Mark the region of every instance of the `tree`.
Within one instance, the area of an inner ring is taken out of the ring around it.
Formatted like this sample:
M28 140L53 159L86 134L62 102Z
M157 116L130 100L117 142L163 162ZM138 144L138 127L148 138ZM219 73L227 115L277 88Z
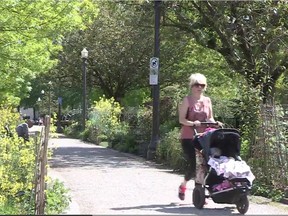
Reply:
M96 8L92 0L87 0L83 1L79 0L62 1L40 0L36 1L22 0L3 0L0 4L0 8L1 12L0 17L1 24L0 31L1 40L0 45L0 53L1 63L0 68L1 74L0 93L0 101L4 102L9 101L17 104L21 98L27 97L28 93L31 89L30 80L34 78L38 74L47 72L56 62L50 55L61 49L61 40L64 33L76 28L85 28L85 24L90 23L89 19L97 14Z
M234 73L238 73L244 76L247 81L255 88L260 87L265 100L271 94L277 80L287 69L288 64L287 41L288 43L287 32L287 23L285 20L288 14L288 4L280 0L278 1L220 1L185 1L165 2L165 25L177 27L179 29L190 34L201 45L219 52L223 56Z
M98 96L104 94L108 97L114 97L118 102L130 91L141 88L149 88L149 59L153 56L154 44L154 9L152 3L126 2L121 1L119 2L108 2L101 4L100 9L99 16L91 26L84 31L76 31L72 34L67 35L63 41L62 66L59 73L53 74L58 78L60 73L63 80L62 84L68 88L72 84L72 79L79 84L73 85L79 92L81 86L81 65L80 52L85 46L89 52L87 81L90 97L98 91ZM161 84L168 85L166 81L171 80L171 74L175 73L175 67L183 58L190 38L171 28L161 29L161 70L160 74Z

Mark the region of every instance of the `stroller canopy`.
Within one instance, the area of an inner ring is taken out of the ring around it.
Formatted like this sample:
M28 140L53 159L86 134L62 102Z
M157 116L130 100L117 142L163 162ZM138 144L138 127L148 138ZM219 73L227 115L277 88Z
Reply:
M232 157L237 158L235 157L240 156L240 150L241 146L240 139L240 134L238 130L234 129L216 129L203 133L203 135L198 138L198 140L200 144L203 149L205 158L207 160L209 160L209 156L211 155L211 148L216 148L220 149L221 153L221 156Z

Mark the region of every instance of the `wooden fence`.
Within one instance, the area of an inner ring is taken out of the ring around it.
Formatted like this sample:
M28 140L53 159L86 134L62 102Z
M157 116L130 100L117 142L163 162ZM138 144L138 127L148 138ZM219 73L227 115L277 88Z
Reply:
M253 145L252 153L254 169L254 173L257 179L261 179L261 182L266 182L267 186L280 189L287 189L288 185L288 105L284 105L269 104L271 105L266 105L261 108L261 124L257 134L255 138L255 142Z
M46 183L45 179L47 175L47 153L49 136L50 126L50 117L46 115L45 120L45 126L41 128L39 132L35 134L35 139L36 143L35 154L36 155L35 162L36 166L35 167L34 193L35 207L35 215L44 215L45 205L45 195Z

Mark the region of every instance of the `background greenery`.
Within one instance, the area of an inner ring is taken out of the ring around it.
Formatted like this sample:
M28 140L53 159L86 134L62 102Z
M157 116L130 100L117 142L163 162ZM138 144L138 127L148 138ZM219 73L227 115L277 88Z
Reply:
M154 54L154 2L141 0L127 1L98 1L94 0L48 1L5 0L0 3L1 11L0 20L2 24L0 48L1 65L0 102L3 112L16 113L8 108L31 107L45 115L51 106L52 113L59 114L58 96L64 98L61 107L62 114L70 116L72 124L64 130L66 134L123 151L134 153L146 157L147 147L151 140L152 110L152 89L149 85L149 60ZM287 186L288 160L287 155L287 66L288 62L287 43L287 25L288 5L283 1L187 1L177 0L161 2L160 47L160 143L157 149L157 162L166 163L177 171L183 170L184 166L179 140L179 128L177 107L182 98L189 93L188 78L191 73L202 72L208 79L208 87L206 93L212 100L215 118L225 123L227 127L240 129L242 142L242 157L247 161L256 177L253 193L281 199ZM81 127L82 79L82 60L79 53L85 46L89 52L87 77L88 121L84 132ZM16 173L12 180L18 181L22 173ZM5 149L7 138L3 138L1 149ZM13 127L15 122L6 122ZM36 102L40 96L42 102ZM45 94L40 94L43 89Z

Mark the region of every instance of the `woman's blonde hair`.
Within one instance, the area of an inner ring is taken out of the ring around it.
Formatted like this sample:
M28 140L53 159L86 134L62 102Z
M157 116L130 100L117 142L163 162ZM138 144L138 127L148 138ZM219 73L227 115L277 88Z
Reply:
M193 73L195 74L191 74L189 78L189 87L191 88L194 84L198 83L201 84L205 84L205 86L204 90L206 90L207 84L207 80L205 76L203 74L199 73Z

